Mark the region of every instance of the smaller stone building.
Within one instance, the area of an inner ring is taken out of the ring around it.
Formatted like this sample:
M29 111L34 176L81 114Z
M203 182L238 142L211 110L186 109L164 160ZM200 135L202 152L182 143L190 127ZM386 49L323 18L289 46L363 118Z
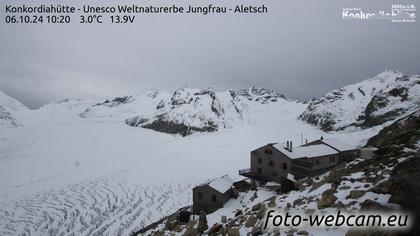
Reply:
M197 186L193 188L193 213L198 215L201 210L208 214L213 212L218 209L224 206L225 203L230 199L235 196L236 192L234 185L235 181L227 175L218 178L213 180L207 183Z

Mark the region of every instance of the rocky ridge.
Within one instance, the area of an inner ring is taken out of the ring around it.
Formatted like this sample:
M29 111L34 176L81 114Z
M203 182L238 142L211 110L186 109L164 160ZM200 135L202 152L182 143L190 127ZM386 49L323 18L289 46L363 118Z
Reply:
M133 127L141 127L172 134L180 134L185 136L195 132L213 132L223 128L231 128L235 123L249 122L248 112L252 106L264 105L277 102L281 100L286 101L285 96L279 93L269 89L252 87L248 89L230 90L223 92L215 92L211 88L200 90L196 89L184 88L177 89L171 94L157 89L149 91L146 95L142 94L135 96L120 97L98 103L88 108L79 114L81 118L125 117L124 119L126 124ZM140 110L142 111L140 115L138 114Z
M19 127L23 125L23 123L17 118L17 114L22 111L27 110L27 109L23 104L0 91L0 127L13 128Z
M374 77L355 84L346 86L340 89L331 91L319 98L311 100L306 110L300 115L299 119L319 127L325 131L332 131L358 127L363 129L384 124L389 121L392 121L419 108L420 106L420 76L416 75L408 76L396 71L386 71Z

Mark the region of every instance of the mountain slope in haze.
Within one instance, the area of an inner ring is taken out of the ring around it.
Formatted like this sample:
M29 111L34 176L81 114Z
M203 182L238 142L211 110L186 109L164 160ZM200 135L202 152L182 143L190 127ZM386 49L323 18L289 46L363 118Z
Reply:
M22 126L24 124L17 118L16 117L16 113L20 112L27 109L22 103L0 91L0 127L2 127L13 128Z
M319 127L324 131L341 130L351 127L356 127L367 128L383 124L386 122L394 120L403 115L407 114L420 107L420 75L407 76L395 71L386 71L374 77L355 84L349 85L339 89L331 91L322 97L311 101L306 110L298 118Z
M250 89L230 90L223 92L215 92L211 88L201 90L197 89L183 88L177 90L172 94L156 89L144 94L116 98L93 105L79 115L83 118L98 118L111 117L124 119L126 124L135 127L147 128L161 132L186 135L196 132L211 132L219 130L221 128L230 128L237 123L245 122L252 123L250 116L254 111L253 106L260 106L281 101L286 102L285 96L279 93L269 89L251 87Z

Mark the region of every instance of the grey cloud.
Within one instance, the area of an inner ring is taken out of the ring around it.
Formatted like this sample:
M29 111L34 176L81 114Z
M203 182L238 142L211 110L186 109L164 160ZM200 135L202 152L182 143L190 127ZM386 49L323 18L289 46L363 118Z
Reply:
M91 26L75 24L55 26L48 25L12 26L0 22L0 89L23 101L27 105L35 107L48 101L69 97L93 95L117 95L157 87L171 90L185 85L200 88L211 86L216 89L239 88L254 85L276 89L292 98L303 99L320 95L332 89L370 77L387 69L394 69L409 74L420 73L420 44L420 23L402 24L385 21L353 22L341 20L341 8L346 7L363 7L373 9L389 9L394 2L389 0L378 2L357 0L333 1L272 1L257 1L269 5L269 15L229 16L137 16L135 25L99 25ZM63 3L68 1L49 1L53 3ZM95 1L100 5L105 5L104 1ZM226 3L231 1L217 1L212 3ZM256 1L243 0L244 4ZM5 3L0 3L2 10Z

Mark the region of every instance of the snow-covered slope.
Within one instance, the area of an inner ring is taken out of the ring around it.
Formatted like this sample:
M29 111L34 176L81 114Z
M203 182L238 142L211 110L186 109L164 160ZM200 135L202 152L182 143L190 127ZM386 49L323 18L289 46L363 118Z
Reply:
M252 87L248 89L230 90L223 92L214 92L211 88L202 90L197 89L183 88L177 90L170 95L169 93L155 89L145 94L140 94L133 96L120 97L104 101L91 106L79 115L83 118L113 118L117 120L125 120L125 123L131 126L147 128L166 133L188 135L194 132L210 132L225 128L232 128L235 124L246 123L254 123L254 117L253 113L260 107L270 103L281 102L288 102L283 95L272 90Z
M12 98L1 91L0 92L0 127L6 127L10 128L13 127L19 127L23 125L21 121L16 117L16 113L18 113L22 111L27 109L23 104L16 100L17 99Z
M178 136L141 128L134 128L123 122L128 118L149 113L151 120L161 100L171 102L172 94L154 90L148 93L134 95L127 99L113 99L95 98L69 99L56 103L48 104L36 110L30 110L19 115L25 126L18 129L0 128L0 235L128 235L191 202L191 189L195 185L226 174L235 175L239 169L247 168L249 164L249 152L264 143L292 140L298 144L302 131L309 140L325 134L317 128L297 120L298 115L306 108L305 104L280 99L276 102L261 103L253 100L262 100L257 96L243 97L243 102L248 105L247 117L253 120L252 124L245 122L235 123L232 128L209 133L194 133L184 138ZM210 104L211 95L196 95L206 102L203 108ZM362 140L361 135L356 135L351 138L356 145ZM182 106L193 108L192 104L183 104ZM79 116L85 113L85 119ZM202 108L198 105L197 112Z
M0 235L127 235L153 222L183 206L191 204L191 189L195 185L226 174L234 176L239 169L249 168L249 152L267 143L290 141L300 143L302 138L312 140L321 137L337 137L355 145L361 145L379 130L375 128L349 133L339 132L327 134L316 127L296 119L306 109L307 104L287 100L281 95L271 90L253 88L235 91L215 92L209 89L201 90L183 88L172 93L159 90L111 99L99 98L68 99L57 103L48 104L36 110L26 110L13 113L24 125L16 130L0 126ZM152 124L162 116L187 126L202 127L210 121L217 125L218 132L204 133L196 132L184 138L148 129L131 127ZM131 123L133 117L146 118L144 122Z
M407 114L420 107L420 75L407 76L395 71L386 71L374 77L355 84L349 85L339 89L331 91L322 97L311 101L307 109L300 115L300 119L317 126L326 131L345 129L349 127L359 127L366 128L383 124L386 122L394 120L403 115Z

